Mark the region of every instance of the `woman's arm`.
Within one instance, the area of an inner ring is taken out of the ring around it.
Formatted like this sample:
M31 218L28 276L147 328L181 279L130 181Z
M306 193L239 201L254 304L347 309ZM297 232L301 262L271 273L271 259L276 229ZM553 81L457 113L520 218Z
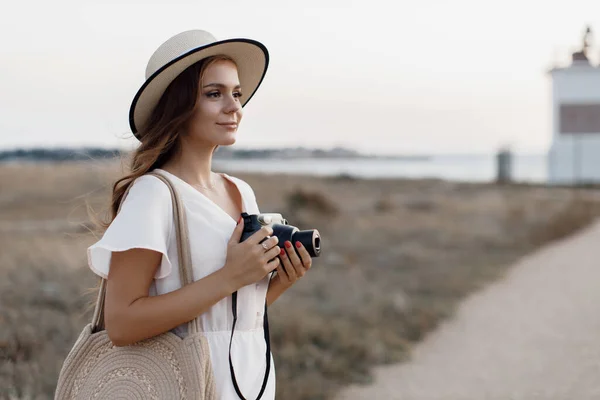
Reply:
M243 221L235 229L228 243L227 258L224 267L208 276L167 294L155 296L148 296L149 288L160 265L162 253L152 250L135 248L121 252L113 252L109 269L105 305L105 326L110 339L116 346L124 346L168 331L195 318L206 311L216 303L242 287L260 280L279 265L277 237L267 239L268 251L258 245L264 238L273 235L272 227L264 226L245 241L240 243L243 227Z
M148 296L148 291L160 263L162 255L155 251L136 248L121 252L113 252L108 278L105 305L105 326L110 339L117 346L124 346L168 331L191 320L206 311L217 302L233 293L237 288L232 277L227 276L227 269L223 268L208 276L167 294L155 296Z
M270 280L269 285L267 292L266 298L267 306L269 306L277 300L291 285L288 286L284 285L277 275Z

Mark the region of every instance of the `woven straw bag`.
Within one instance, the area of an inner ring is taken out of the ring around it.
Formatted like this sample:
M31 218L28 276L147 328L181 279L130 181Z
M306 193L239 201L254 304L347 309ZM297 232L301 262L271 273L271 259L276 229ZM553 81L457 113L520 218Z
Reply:
M106 280L102 279L92 320L83 330L65 360L59 375L55 396L55 400L74 399L139 399L166 400L179 399L212 400L217 398L208 345L206 339L199 331L196 318L188 323L188 335L183 339L170 331L128 346L117 347L113 345L104 328L104 303L106 287ZM183 286L193 281L191 266L191 259L185 214L181 200L171 182L164 176L155 172L148 173L160 179L169 187L171 193L180 264L179 269Z

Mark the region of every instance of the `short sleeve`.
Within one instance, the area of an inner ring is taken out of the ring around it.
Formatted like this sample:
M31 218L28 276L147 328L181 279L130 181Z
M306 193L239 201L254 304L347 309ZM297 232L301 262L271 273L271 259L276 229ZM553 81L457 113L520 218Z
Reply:
M167 250L170 238L173 230L172 203L170 191L167 185L154 176L146 175L135 180L119 212L105 232L102 238L87 249L88 265L92 271L103 278L107 278L110 266L112 252L140 248L153 250L162 254L161 264L154 279L162 279L169 275L172 269Z

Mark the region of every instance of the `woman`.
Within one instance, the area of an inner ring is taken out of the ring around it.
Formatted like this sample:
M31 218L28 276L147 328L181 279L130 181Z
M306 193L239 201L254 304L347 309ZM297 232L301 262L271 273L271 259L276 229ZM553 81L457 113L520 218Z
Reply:
M281 251L276 236L259 243L274 232L266 226L239 244L243 226L240 213L257 214L259 210L252 188L241 179L211 171L212 157L217 147L235 144L237 130L242 118L242 108L260 85L268 65L268 53L265 47L256 41L241 39L218 41L205 31L187 31L175 36L160 46L150 59L146 72L146 81L133 100L130 112L130 126L141 143L133 155L130 174L115 182L111 206L112 218L102 239L88 249L89 266L97 274L107 279L105 310L105 328L112 342L118 346L125 346L170 330L182 337L186 335L186 322L198 317L200 327L208 339L218 396L222 399L239 399L230 370L229 349L232 332L232 293L237 292L237 322L231 345L232 362L239 391L248 399L255 399L262 390L262 399L273 399L275 395L275 375L272 365L268 374L265 337L263 327L265 304L270 305L311 267L311 257L300 243L285 243ZM157 178L145 174L153 169L171 179L182 198L187 217L195 283L180 288L177 250L169 188ZM130 190L117 214L123 195L131 184ZM271 278L272 269L278 272Z

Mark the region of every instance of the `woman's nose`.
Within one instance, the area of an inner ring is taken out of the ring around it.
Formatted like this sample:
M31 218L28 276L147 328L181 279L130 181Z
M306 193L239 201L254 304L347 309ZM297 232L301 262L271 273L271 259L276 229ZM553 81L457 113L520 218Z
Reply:
M231 98L230 96L225 107L225 109L226 113L233 113L239 111L241 108L241 104L238 99L232 96Z

